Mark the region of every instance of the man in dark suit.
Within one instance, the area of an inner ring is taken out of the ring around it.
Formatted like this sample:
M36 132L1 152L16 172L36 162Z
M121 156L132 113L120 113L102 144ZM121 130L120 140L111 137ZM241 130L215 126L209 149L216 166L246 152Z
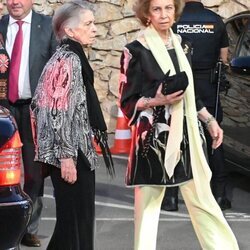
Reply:
M0 32L3 36L6 49L11 59L9 81L8 85L9 107L17 122L23 146L22 151L24 171L24 191L29 195L33 202L33 211L29 225L27 226L27 230L22 240L22 244L29 246L38 247L41 245L40 241L37 237L38 227L40 217L42 209L42 204L43 184L44 176L42 172L42 168L39 163L34 162L34 146L30 122L29 104L36 88L40 76L44 66L54 52L57 44L52 30L51 19L50 17L39 14L32 10L33 0L7 0L6 3L9 15L4 16L0 22ZM17 84L14 86L18 86L16 92L16 99L10 98L10 94L13 89L11 84L13 78L11 74L16 75L16 72L11 72L12 61L14 65L14 51L17 46L15 40L20 29L22 33L22 43L20 61L18 68L19 75L15 77Z

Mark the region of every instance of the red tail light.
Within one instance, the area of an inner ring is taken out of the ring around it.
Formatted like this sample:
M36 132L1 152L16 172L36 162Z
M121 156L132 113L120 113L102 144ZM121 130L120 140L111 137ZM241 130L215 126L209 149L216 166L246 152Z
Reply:
M0 149L0 185L12 185L20 183L21 175L21 164L22 160L21 153L21 148L22 144L20 140L19 133L16 131L12 138Z

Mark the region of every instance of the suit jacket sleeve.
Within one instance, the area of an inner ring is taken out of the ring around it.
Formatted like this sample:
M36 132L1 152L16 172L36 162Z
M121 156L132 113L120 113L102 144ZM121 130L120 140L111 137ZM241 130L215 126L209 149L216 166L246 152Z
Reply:
M30 45L29 52L29 64L30 82L31 92L33 96L40 76L44 67L55 51L57 44L52 28L52 22L51 24L52 19L51 17L40 14L33 11L31 25Z

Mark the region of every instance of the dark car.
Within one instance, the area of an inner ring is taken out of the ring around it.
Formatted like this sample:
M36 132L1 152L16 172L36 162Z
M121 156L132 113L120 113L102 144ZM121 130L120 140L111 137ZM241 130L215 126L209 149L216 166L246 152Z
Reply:
M225 21L230 43L229 52L229 65L227 73L227 77L230 82L231 87L227 95L221 95L224 112L224 116L223 127L225 136L224 139L226 162L230 167L230 169L244 173L246 175L250 176L250 11L246 11L233 16Z
M19 249L19 244L30 218L32 210L32 203L28 195L23 192L20 185L21 179L21 167L22 162L21 149L22 145L17 127L14 119L8 110L0 105L0 250L15 249Z

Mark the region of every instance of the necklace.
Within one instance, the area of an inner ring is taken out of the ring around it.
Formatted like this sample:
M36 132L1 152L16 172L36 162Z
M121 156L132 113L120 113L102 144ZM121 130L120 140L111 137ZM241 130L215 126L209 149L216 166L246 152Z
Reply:
M172 48L173 47L172 40L171 36L169 36L165 44L166 47L168 48Z

